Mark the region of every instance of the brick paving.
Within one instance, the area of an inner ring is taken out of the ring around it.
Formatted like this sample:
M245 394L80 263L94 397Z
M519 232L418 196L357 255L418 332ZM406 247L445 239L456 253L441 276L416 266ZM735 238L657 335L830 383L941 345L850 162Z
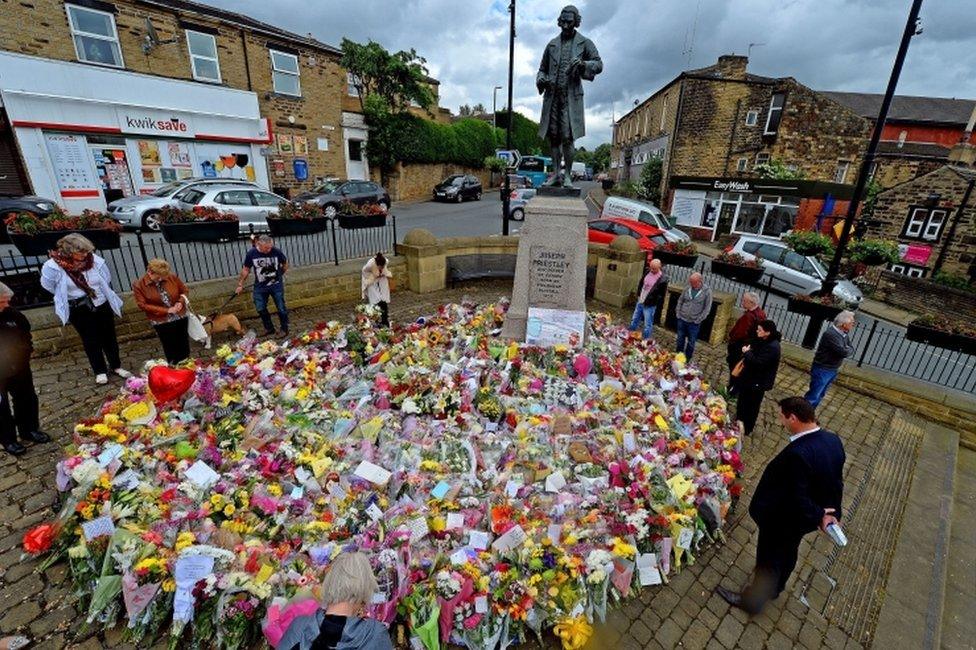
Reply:
M820 411L821 423L842 435L847 451L845 528L853 543L840 554L823 535L808 536L801 548L800 563L785 593L753 621L712 593L719 583L737 589L747 582L754 560L756 529L745 510L761 470L786 440L776 420L774 400L806 391L806 375L783 364L776 387L766 398L755 436L745 441L743 453L746 464L744 498L731 513L725 531L727 541L702 552L695 564L672 576L668 586L641 591L640 596L609 613L606 623L598 626L588 648L821 648L869 647L893 548L883 540L894 539L901 524L902 508L922 429L893 407L839 387L832 388ZM73 604L66 564L62 563L38 574L35 560L21 557L20 540L28 527L52 517L54 467L75 421L93 411L113 387L96 387L80 349L33 361L35 380L40 394L42 424L57 443L32 448L22 458L0 455L0 634L16 632L32 636L36 648L79 648L128 647L117 630L98 637L86 629ZM485 303L510 293L510 281L484 281L428 295L397 293L391 306L391 319L403 322L431 312L440 304L466 298ZM351 318L353 302L293 311L294 331L323 320ZM695 359L717 386L725 383L724 349L699 343ZM156 337L124 343L122 347L126 367L136 370L160 352ZM674 343L673 333L657 327L654 335L666 346ZM623 321L630 312L609 310ZM882 478L884 490L871 489ZM885 517L868 516L880 508ZM859 549L860 540L875 540Z

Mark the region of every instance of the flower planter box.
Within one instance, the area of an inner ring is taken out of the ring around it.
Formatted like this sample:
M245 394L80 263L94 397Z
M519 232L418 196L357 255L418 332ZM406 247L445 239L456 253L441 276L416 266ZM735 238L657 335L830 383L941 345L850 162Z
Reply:
M336 218L340 227L344 229L356 229L382 227L386 225L387 219L387 214L365 216L359 215L337 214Z
M758 283L765 270L761 267L756 268L723 262L716 260L711 260L711 271L715 274L733 280L745 283L752 284Z
M665 265L689 268L693 267L698 258L698 255L685 255L657 249L652 251L653 258L661 261Z
M819 317L825 320L831 320L844 310L844 307L838 306L825 305L817 302L799 299L791 296L788 300L788 311L805 315L815 318Z
M205 242L214 243L239 238L239 221L200 221L198 222L176 223L160 223L163 238L169 243Z
M99 229L83 229L79 230L44 231L33 234L9 233L10 242L15 246L22 255L35 256L43 256L55 248L58 240L71 233L77 233L89 239L98 250L108 250L120 248L120 232L115 230Z
M964 335L947 332L924 325L913 323L907 326L906 338L911 341L919 342L945 349L960 351L967 354L976 355L976 338Z
M270 233L273 237L292 235L311 234L325 231L328 227L329 220L326 217L311 219L267 219Z

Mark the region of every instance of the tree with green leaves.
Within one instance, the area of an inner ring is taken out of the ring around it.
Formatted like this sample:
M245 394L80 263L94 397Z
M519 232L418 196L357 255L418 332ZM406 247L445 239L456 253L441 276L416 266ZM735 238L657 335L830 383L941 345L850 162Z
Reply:
M638 196L656 205L660 204L661 197L660 184L661 186L663 162L661 158L654 156L645 163L641 172L638 184Z
M794 166L789 166L778 159L772 159L767 163L759 164L754 168L760 177L765 179L788 180L802 180L805 174Z
M593 171L596 173L608 170L610 166L611 148L611 143L602 143L595 148L593 152Z

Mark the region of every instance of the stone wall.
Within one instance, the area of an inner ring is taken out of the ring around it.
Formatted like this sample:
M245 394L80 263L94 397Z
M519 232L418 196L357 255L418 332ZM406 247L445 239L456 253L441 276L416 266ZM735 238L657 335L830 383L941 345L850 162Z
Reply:
M920 278L911 278L895 272L883 271L872 298L918 314L940 315L968 322L976 322L976 292L957 289Z
M361 299L361 269L365 260L352 260L338 265L327 264L293 268L286 274L286 301L289 308L330 304ZM24 311L32 326L36 355L45 355L81 345L73 326L62 326L50 306ZM188 284L193 311L201 315L207 315L224 304L234 284L232 277ZM153 337L155 333L145 316L137 307L130 293L124 293L123 317L115 322L119 339L124 340ZM224 312L236 314L242 322L246 320L255 322L243 324L259 329L260 325L249 291L244 291ZM394 284L406 285L406 263L402 257L391 257L389 267L394 277ZM227 333L215 338L230 338Z
M436 184L453 174L469 174L480 178L485 193L491 186L491 173L486 169L478 169L450 163L420 164L407 164L399 163L395 171L384 178L378 169L370 169L373 180L384 185L391 197L395 201L427 199L431 197L432 190Z

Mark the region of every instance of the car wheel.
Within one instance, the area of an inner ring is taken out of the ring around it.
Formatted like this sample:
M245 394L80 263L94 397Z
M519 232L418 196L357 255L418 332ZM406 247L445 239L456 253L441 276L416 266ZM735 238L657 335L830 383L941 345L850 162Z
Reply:
M324 216L331 218L335 217L337 213L337 208L335 204L327 204L323 209Z
M479 191L477 191L474 198L476 199L474 200L480 201L482 198L482 193L480 189Z
M458 192L455 199L456 203L460 203L463 201L463 197L461 193L462 192Z
M159 212L155 211L152 211L145 214L142 219L142 228L147 231L158 232L161 228L159 220Z
M524 221L524 210L521 208L517 208L511 211L511 219L518 221Z

